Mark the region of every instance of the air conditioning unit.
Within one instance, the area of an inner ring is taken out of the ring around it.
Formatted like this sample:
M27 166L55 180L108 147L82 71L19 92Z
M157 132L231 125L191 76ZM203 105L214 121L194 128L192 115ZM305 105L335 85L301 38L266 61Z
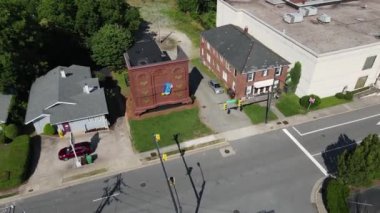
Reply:
M303 7L299 8L299 13L303 14L303 16L310 16L317 15L318 10L317 8L312 6L307 6L309 7Z
M331 21L331 17L326 14L323 14L318 17L318 21L322 22L323 23L330 23Z
M295 23L302 22L303 20L303 15L300 13L286 13L288 14L284 14L283 18L285 22L290 23Z

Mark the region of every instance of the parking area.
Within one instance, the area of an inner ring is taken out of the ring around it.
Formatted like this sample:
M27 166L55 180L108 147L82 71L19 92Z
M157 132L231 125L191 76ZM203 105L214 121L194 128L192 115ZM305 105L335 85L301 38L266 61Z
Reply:
M134 154L129 138L125 118L121 117L115 123L111 130L90 133L74 136L75 143L83 142L85 141L90 142L95 151L93 154L97 156L93 164L85 165L79 168L76 168L75 163L75 159L64 161L58 159L58 152L63 148L69 146L70 137L67 135L63 138L43 136L41 138L41 145L40 154L35 171L30 178L25 186L20 190L25 190L25 192L33 192L46 189L54 188L61 185L65 180L77 175L97 171L111 171L132 168L141 165L138 156Z
M244 112L237 110L231 110L229 115L223 108L223 104L229 98L226 93L220 94L215 94L208 84L210 78L206 75L199 72L198 69L191 66L190 81L191 86L193 91L195 91L196 100L200 106L200 116L201 120L213 130L217 133L240 128L245 127L252 125L251 122Z

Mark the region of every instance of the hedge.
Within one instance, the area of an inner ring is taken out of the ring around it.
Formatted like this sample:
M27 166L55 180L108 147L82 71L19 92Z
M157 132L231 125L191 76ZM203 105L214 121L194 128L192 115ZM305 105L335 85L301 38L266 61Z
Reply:
M335 97L339 99L352 100L353 98L353 92L348 91L344 94L340 92L341 93L337 93L336 92Z
M4 132L6 137L13 140L18 134L19 132L17 126L14 124L10 124L8 125L4 128Z
M310 109L316 108L319 104L320 106L321 101L320 97L316 96L318 95L311 95L303 96L299 101L300 105L304 107L304 108L308 108L310 103L309 102L310 97L314 98L315 100L315 102L314 103L310 105Z
M334 179L330 179L327 184L326 191L326 200L327 204L326 207L329 213L348 213L349 211L347 203L347 199L349 195L349 190L347 186L341 183Z
M50 135L54 135L56 132L55 128L49 123L47 123L44 127L43 132L45 133L43 134Z

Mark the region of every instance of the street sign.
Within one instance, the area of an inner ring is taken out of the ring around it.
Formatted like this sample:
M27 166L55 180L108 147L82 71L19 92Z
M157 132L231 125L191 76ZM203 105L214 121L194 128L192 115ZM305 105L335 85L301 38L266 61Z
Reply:
M163 153L162 155L162 159L163 161L167 161L168 157L166 153Z

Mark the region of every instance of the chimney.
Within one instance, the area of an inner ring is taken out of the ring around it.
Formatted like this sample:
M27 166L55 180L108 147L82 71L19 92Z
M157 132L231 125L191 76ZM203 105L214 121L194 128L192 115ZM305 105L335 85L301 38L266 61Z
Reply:
M91 93L90 92L90 91L89 87L86 83L83 88L83 92L87 94Z
M66 74L64 69L62 68L60 68L60 74L62 78L66 78Z
M245 26L244 31L244 33L248 33L248 28L249 27Z

